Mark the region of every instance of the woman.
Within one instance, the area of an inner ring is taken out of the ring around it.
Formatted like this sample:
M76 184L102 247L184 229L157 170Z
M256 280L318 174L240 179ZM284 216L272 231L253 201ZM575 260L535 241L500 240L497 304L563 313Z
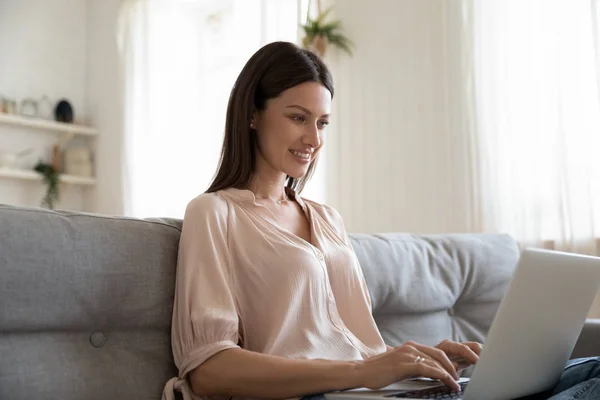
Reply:
M209 189L189 203L185 214L180 244L172 326L172 345L180 379L174 378L166 385L164 398L173 399L173 388L183 392L184 398L215 397L266 398L281 399L355 387L379 388L409 377L422 376L438 379L457 391L457 366L449 360L458 355L471 364L477 362L482 345L474 342L460 343L445 341L434 347L411 342L395 348L386 346L372 317L370 298L362 273L339 214L330 207L303 199L299 195L315 168L323 145L334 91L330 71L317 56L290 43L276 42L265 46L250 58L236 81L229 100L220 166Z

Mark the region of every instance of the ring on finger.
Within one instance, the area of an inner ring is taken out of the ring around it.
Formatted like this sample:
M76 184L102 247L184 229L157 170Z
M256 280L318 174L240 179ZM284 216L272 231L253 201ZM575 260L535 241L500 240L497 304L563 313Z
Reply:
M425 361L425 358L420 356L418 356L415 360L414 362L417 363L421 363Z

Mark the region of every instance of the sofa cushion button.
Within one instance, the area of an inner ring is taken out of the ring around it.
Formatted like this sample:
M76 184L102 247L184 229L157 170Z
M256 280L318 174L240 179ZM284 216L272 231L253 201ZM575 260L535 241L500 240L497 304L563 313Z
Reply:
M448 315L450 316L454 316L455 314L455 309L453 308L449 308L448 311Z
M102 347L105 343L106 339L105 335L101 332L93 332L90 337L90 342L94 347L98 348Z

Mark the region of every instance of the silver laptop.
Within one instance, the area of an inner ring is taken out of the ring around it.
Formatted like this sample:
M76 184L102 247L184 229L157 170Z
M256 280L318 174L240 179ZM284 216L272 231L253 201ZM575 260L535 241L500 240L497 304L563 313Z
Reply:
M559 379L572 352L592 304L600 288L600 258L538 249L528 249L523 251L507 292L500 305L486 339L484 348L470 378L462 378L463 391L453 396L428 398L455 398L467 400L501 400L512 399L552 389ZM359 389L327 393L324 398L355 400L360 399L427 398L431 391L442 392L448 388L439 381L419 379L399 382L378 391Z

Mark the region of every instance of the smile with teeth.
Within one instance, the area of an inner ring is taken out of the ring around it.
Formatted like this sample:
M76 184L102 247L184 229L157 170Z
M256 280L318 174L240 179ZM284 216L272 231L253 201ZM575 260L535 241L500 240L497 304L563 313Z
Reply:
M298 152L300 151L293 150L289 150L292 154L296 156L305 160L309 160L311 156L310 153Z

